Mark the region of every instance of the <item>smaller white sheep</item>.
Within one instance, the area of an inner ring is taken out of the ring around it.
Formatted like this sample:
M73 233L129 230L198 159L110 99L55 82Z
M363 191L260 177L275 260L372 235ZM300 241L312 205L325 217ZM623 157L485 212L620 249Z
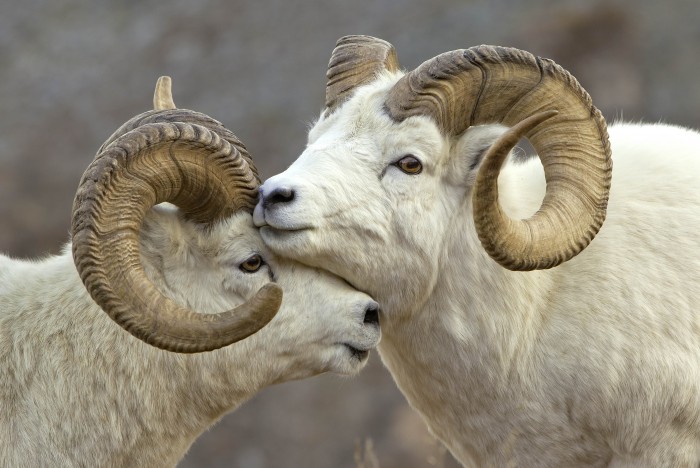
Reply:
M114 134L102 148L91 168L99 164L100 156L118 146L126 156L108 163L114 182L113 187L87 170L74 206L73 261L70 246L60 255L37 262L0 258L0 466L147 466L174 466L201 432L265 386L330 371L349 375L358 372L367 361L368 351L376 346L380 337L377 303L330 274L270 255L252 222L251 212L259 179L243 146L219 123L201 114L175 109L169 94L169 80L160 80L154 101L157 109L134 118ZM144 160L135 178L150 185L166 183L163 153L181 169L179 186L164 188L183 210L168 204L143 208L143 223L136 217L136 270L142 267L146 284L134 282L121 298L107 290L120 291L134 274L129 261L124 231L107 231L132 215L135 190L118 164L134 171L136 158ZM199 183L211 185L226 178L212 171L208 161L217 158L239 169L235 176L251 189L242 191L206 223L201 212L217 204L218 190L225 192L231 187L208 188L211 199L201 195L183 202L184 193ZM98 256L85 249L85 212L91 199L99 212L92 232L117 260L119 279L101 278L107 285L90 283L90 275L105 275ZM254 332L249 338L210 352L186 354L161 350L131 336L100 310L100 306L135 336L164 348L192 351L223 346L215 320L207 322L208 317L223 317L234 324L235 340ZM151 135L166 135L173 126L194 132L199 140L226 141L228 150L210 154L202 143L189 144L178 138L160 149ZM178 317L194 324L191 337L181 325L159 322L168 311L161 292L176 304L201 312ZM145 291L156 291L155 310L139 309L132 302ZM86 183L98 186L98 193L84 199ZM278 314L279 292L270 282L275 281L286 292ZM249 302L232 313L214 314L245 302ZM164 331L176 330L180 335L162 337ZM250 319L241 326L240 311Z

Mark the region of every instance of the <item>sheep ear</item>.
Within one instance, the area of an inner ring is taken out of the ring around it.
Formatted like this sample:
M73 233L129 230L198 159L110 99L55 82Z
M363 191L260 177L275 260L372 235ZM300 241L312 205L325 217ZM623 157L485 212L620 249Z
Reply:
M487 151L496 140L506 131L506 127L499 125L485 125L470 127L460 136L455 146L453 163L457 174L460 174L460 178L467 181L468 185L473 184L477 173Z
M169 203L162 203L151 208L145 215L140 234L143 253L150 253L157 256L162 256L167 252L175 252L182 251L183 247L189 249L191 245L195 243L192 237L192 233L197 231L187 224L194 226L183 214L176 206Z

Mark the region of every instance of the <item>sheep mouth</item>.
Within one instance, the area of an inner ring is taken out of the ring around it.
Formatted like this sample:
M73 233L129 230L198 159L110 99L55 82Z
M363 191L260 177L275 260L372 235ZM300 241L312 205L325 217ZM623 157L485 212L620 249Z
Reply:
M262 229L263 228L269 229L278 232L294 232L312 229L314 226L301 224L295 225L283 217L282 219L275 219L274 213L270 215L269 211L264 209L260 203L255 208L253 214L253 221L255 226Z
M272 224L266 224L259 227L262 229L266 229L276 233L292 233L310 230L314 228L310 226L293 227L270 225Z
M287 227L283 228L270 225L265 225L260 228L260 234L264 242L274 251L281 254L297 249L306 241L308 233L313 229L301 227L292 229Z
M350 353L352 358L357 360L361 362L365 361L369 355L370 349L361 349L347 343L342 344Z

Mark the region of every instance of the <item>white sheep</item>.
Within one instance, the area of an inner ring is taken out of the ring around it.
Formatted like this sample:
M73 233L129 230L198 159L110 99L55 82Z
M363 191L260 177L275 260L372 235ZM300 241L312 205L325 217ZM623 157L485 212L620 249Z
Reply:
M156 109L132 119L108 140L95 161L111 152L126 157L106 164L115 185L87 170L74 206L73 246L76 256L74 265L70 245L61 255L34 262L0 258L0 467L76 466L143 467L174 466L201 432L266 386L330 371L353 375L365 365L369 349L375 347L379 339L377 303L330 274L270 255L253 224L251 213L259 181L245 148L224 128L210 117L165 105L156 93ZM248 300L234 315L252 313L243 324L237 315L232 321L237 340L275 317L258 332L243 340L207 353L184 354L158 349L131 336L105 314L95 300L118 321L135 310L136 316L125 319L131 332L163 348L191 351L221 347L221 327L210 334L195 322L217 324L207 318ZM85 183L99 186L91 199L98 206L94 232L108 245L118 264L111 269L95 260L101 253L82 258L85 251ZM132 296L143 296L145 291L161 291L169 300L200 312L183 318L193 324L189 336L180 316L177 323L165 323L168 304L156 303L158 310L137 307ZM158 190L170 190L185 210L166 203L150 209L136 192L164 183ZM131 271L129 237L136 239L137 269L144 268L146 277L131 281L139 273ZM174 126L183 130L179 138L159 148L153 135L167 136ZM211 159L241 168L235 176L218 172ZM218 204L218 220L196 215L196 205L206 210ZM167 164L162 155L184 170L168 181ZM124 297L103 298L108 288L127 287ZM132 234L118 229L135 218L139 228ZM146 318L158 324L149 330L138 323L141 315L155 314ZM222 184L226 187L200 187L211 192L197 194L196 184ZM142 228L132 213L141 209L145 217ZM147 183L141 187L129 186L129 176ZM284 289L284 299L278 312L280 293L271 280ZM235 198L224 199L214 191L235 193ZM90 273L108 285L90 283ZM196 134L195 143L185 141ZM200 159L189 158L194 151ZM214 143L220 148L212 154Z
M575 79L555 63L515 49L485 46L442 54L408 73L400 72L392 45L373 37L353 36L340 39L329 64L326 107L309 134L308 148L286 171L265 181L254 218L267 245L279 254L331 271L379 301L383 309L380 354L405 397L463 465L539 467L607 466L697 467L700 462L700 159L700 133L668 125L614 124L610 129L610 148L603 118ZM541 159L501 163L522 135L527 136Z

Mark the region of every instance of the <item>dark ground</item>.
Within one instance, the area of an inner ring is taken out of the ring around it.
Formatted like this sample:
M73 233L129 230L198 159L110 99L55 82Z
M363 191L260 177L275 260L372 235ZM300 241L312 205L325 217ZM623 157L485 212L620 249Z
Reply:
M314 3L295 0L227 1L130 1L24 0L0 5L0 251L16 257L35 257L57 252L67 237L72 199L80 176L101 143L126 119L149 108L156 77L165 74L173 76L175 103L215 116L233 130L248 146L264 179L286 168L303 149L307 123L315 118L322 105L327 61L336 39L344 34L371 34L395 44L402 66L408 69L441 52L483 43L515 46L557 61L578 78L608 119L662 121L700 127L700 59L700 6L696 0L646 1L548 1L510 2L503 0L457 1L388 0L371 2L330 0ZM441 451L404 400L375 355L369 367L355 380L325 376L268 389L203 436L193 447L181 467L352 467L355 441L370 436L382 467L457 466L447 455L441 463Z

